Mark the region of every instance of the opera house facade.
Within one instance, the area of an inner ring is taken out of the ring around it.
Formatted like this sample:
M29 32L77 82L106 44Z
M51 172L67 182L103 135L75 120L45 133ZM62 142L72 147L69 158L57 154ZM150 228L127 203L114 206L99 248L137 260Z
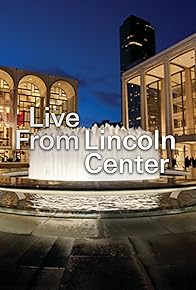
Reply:
M50 108L50 112L53 112L57 114L73 112L77 112L77 87L78 83L77 80L72 79L60 76L54 76L40 73L36 73L15 68L5 67L0 66L0 161L15 160L17 155L18 160L25 162L28 162L28 144L23 144L23 148L18 152L15 151L15 137L16 129L21 128L29 129L30 123L30 107L35 107L35 119L37 123L43 123L44 111L46 106Z

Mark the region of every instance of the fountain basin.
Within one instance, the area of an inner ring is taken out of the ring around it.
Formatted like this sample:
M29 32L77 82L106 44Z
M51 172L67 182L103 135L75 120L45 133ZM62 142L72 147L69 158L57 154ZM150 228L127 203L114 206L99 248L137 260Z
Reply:
M77 194L80 192L91 192L89 193L105 191L109 194L109 192L114 190L119 192L128 191L140 191L144 190L167 189L174 189L193 186L196 186L196 180L189 179L185 179L185 176L178 177L174 176L169 177L162 177L157 179L147 180L107 180L100 181L96 180L92 181L60 181L50 180L52 181L33 179L28 177L28 171L23 171L19 172L9 172L5 173L0 176L0 188L15 188L24 189L43 190L69 192L69 190L73 194ZM183 176L185 174L182 172Z
M36 180L28 178L28 171L22 171L17 173L11 172L7 173L0 176L0 211L25 215L32 215L62 217L80 217L84 218L91 217L95 218L100 217L105 217L140 216L159 215L168 210L175 213L181 210L188 210L196 203L196 199L191 200L194 195L196 196L196 180L186 180L185 177L162 177L156 180L140 181L85 181L81 182L65 181L54 181ZM175 199L169 199L170 195L175 195ZM179 203L178 199L179 194L181 199Z

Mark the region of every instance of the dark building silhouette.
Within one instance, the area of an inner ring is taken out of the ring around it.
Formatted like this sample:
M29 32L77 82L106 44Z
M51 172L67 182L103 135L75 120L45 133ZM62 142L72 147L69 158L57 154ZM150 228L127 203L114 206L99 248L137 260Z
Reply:
M120 45L121 67L121 74L130 68L139 63L149 58L155 54L155 30L153 26L148 22L142 19L135 16L131 15L124 21L120 28Z
M131 15L124 21L120 28L120 63L121 75L130 68L151 57L155 54L155 30L153 26L148 22L142 19L135 16ZM129 127L136 127L140 126L140 118L141 120L140 111L140 86L131 84L128 84L128 101L129 123Z

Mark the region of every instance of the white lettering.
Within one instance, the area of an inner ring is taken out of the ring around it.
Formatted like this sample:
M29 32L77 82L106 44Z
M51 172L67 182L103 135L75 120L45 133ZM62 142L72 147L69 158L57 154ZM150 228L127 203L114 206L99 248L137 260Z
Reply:
M98 146L91 146L90 143L90 130L86 129L88 130L85 130L85 149L88 150L98 150L99 149Z
M29 130L16 130L16 149L20 149L20 145L21 141L24 141L28 142L29 141L29 137L21 137L21 134L28 134L29 132Z
M102 158L100 154L96 153L91 153L88 155L87 156L85 160L85 167L88 172L93 174L97 174L97 173L101 172L102 168L103 167L98 166L100 167L97 167L97 169L92 169L90 165L90 162L93 157L98 158L96 159L101 160Z

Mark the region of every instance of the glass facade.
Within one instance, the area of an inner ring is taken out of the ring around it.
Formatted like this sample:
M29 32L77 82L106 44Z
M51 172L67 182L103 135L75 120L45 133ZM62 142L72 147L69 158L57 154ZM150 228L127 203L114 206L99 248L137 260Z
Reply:
M157 128L161 135L173 134L176 138L176 148L175 152L162 152L165 156L175 157L180 168L184 166L185 157L196 158L196 83L195 79L196 73L196 34L188 38L154 57L148 60L143 65L142 63L125 72L122 77L123 83L127 85L127 92L123 93L123 103L127 104L127 110L125 105L123 108L123 123L125 127L130 126L130 113L129 106L131 106L132 114L134 110L133 95L130 94L130 85L137 85L140 92L140 105L141 125L144 130L148 130L152 132ZM140 80L139 84L135 82L135 73Z
M60 114L63 112L67 113L68 108L67 103L67 96L64 90L56 86L52 86L52 87L50 91L50 111L55 113Z
M68 112L68 101L66 92L60 87L58 87L62 84L60 83L56 85L55 84L51 87L50 92L50 112L53 112L57 114L66 113ZM51 124L53 123L52 119L51 121L50 120ZM63 124L66 125L64 120Z
M184 70L171 75L172 99L173 109L173 128L174 134L185 134L186 132L186 104L185 85L185 74Z
M196 83L195 79L196 73L196 66L194 66L190 68L191 72L191 79L192 95L193 100L194 116L194 128L196 128Z
M147 97L148 113L148 127L151 132L152 132L157 129L160 130L161 128L160 109L160 81L156 81L147 85Z
M140 126L141 115L140 112L140 85L128 84L128 103L129 121L129 127L136 127L136 128Z
M24 127L29 130L30 124L30 107L34 107L35 109L35 123L39 123L43 121L41 118L41 113L45 104L45 102L44 97L41 97L39 89L35 84L28 82L23 82L19 84L18 92L17 105L17 123L18 127Z
M140 106L140 97L141 81L140 76L138 76L134 78L128 81L127 86L128 100L127 99L128 106L128 113L129 123L129 127L134 127L136 128L140 126L141 117Z

